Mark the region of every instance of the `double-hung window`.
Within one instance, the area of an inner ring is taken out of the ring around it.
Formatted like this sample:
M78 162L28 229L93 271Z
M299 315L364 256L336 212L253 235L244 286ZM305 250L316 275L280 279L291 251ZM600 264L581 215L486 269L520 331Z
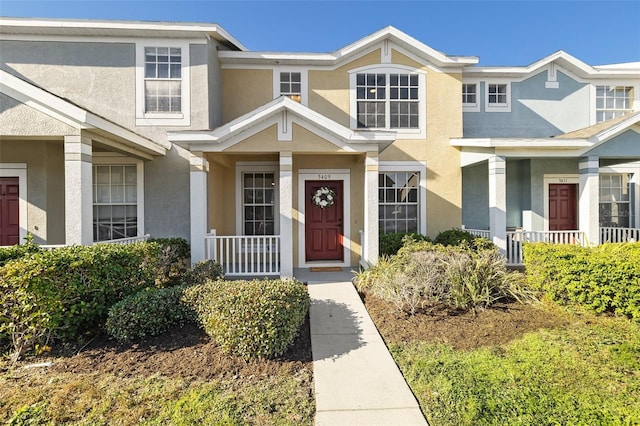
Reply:
M177 47L145 47L144 83L145 95L145 113L178 113L182 111L182 95L181 91L182 75L182 57L181 48Z
M242 187L243 229L244 235L275 235L275 212L276 207L275 198L276 184L274 172L253 172L247 171L242 173Z
M93 231L94 241L103 241L138 236L138 177L136 165L93 165Z
M632 191L631 174L623 173L619 174L600 174L600 212L599 216L600 226L605 227L629 227L633 221L630 195Z
M619 117L632 111L633 93L633 86L596 86L596 122L606 121L614 118Z
M419 129L419 74L381 73L360 73L356 75L357 128L388 129Z
M397 172L383 172L379 173L379 229L380 234L395 233L420 232L419 225L419 196L420 176L420 172L402 171Z
M157 43L151 42L141 42L136 44L136 125L142 126L159 125L186 126L190 125L190 52L189 43L172 41L171 42L158 40Z
M421 139L426 138L426 71L416 68L393 64L380 64L367 66L355 69L349 71L350 79L350 125L351 129L382 131L393 131L397 138L408 139Z

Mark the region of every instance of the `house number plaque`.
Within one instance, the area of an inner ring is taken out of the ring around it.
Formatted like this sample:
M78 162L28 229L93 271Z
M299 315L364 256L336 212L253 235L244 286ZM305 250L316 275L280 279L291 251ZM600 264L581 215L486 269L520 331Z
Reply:
M330 180L331 178L331 174L318 174L318 179L321 180Z

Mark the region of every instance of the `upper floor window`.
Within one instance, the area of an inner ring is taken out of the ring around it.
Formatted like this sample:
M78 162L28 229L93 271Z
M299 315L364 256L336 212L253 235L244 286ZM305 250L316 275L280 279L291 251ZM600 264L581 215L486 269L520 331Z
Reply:
M496 82L487 81L485 84L485 111L490 112L510 112L511 107L510 96L511 98L510 89L510 83Z
M182 42L160 42L156 45L144 44L140 43L136 44L136 125L163 125L186 126L190 125L190 111L189 44Z
M362 128L417 129L419 125L419 86L417 74L390 74L364 73L356 75L357 119L357 127Z
M633 87L629 86L596 86L596 122L600 122L612 119L623 115L632 111L633 93Z
M181 52L181 48L169 47L145 47L144 85L145 87L145 112L149 113L158 112L162 113L167 112L181 112L182 99L181 90L182 67Z
M477 84L462 84L462 101L463 105L467 105L474 106L477 104Z
M280 72L280 96L286 96L297 102L301 102L302 96L302 77L300 72Z

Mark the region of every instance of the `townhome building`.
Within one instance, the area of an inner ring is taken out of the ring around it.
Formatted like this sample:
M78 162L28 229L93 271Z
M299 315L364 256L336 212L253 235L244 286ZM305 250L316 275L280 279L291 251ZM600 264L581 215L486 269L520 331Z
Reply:
M591 66L561 51L524 67L479 67L477 57L447 55L390 26L330 53L257 52L249 50L217 24L0 18L0 246L18 243L29 233L46 245L133 241L151 237L183 237L190 241L193 262L209 258L222 262L228 275L292 275L294 268L367 266L377 261L379 235L392 232L417 232L431 236L455 226L491 238L514 264L523 237L596 244L612 235L628 239L638 227L640 155L640 63Z

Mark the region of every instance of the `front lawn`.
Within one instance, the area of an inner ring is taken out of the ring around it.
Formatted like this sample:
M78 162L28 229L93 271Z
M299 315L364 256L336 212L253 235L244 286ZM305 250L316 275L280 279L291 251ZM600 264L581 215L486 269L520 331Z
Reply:
M550 304L534 306L507 304L474 313L470 312L463 314L445 311L426 313L410 316L394 312L390 304L368 296L365 300L369 311L377 325L431 425L538 425L543 424L626 425L637 424L640 414L640 325L623 318L597 317L591 314L568 313Z

